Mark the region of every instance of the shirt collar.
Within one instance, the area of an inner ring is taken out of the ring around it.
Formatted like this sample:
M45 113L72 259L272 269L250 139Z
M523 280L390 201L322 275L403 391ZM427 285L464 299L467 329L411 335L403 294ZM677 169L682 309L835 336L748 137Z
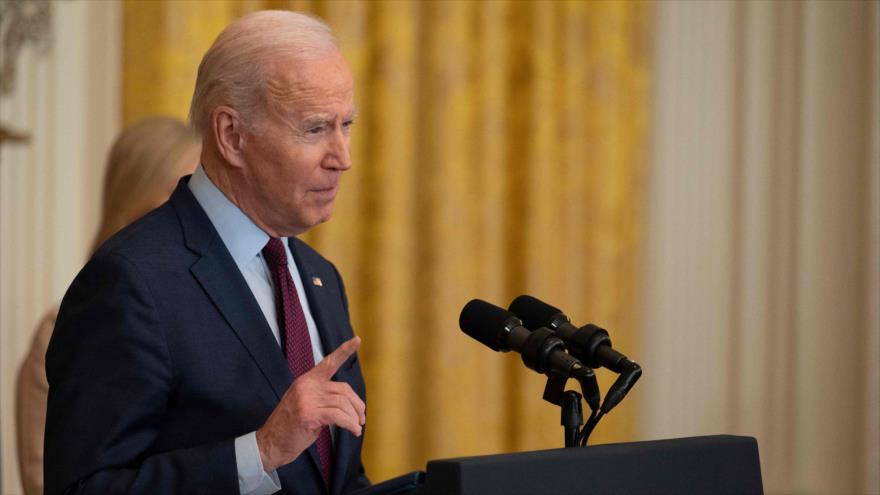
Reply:
M201 164L199 164L189 181L188 186L198 202L206 213L238 267L242 268L261 252L271 237L261 229L217 188L206 174ZM287 238L282 238L283 243L287 244Z

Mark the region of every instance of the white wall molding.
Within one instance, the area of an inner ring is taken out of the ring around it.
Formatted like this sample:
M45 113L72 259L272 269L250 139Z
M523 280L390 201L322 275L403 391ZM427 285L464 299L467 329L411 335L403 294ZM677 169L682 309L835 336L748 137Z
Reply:
M84 261L98 221L99 195L106 152L119 127L121 56L121 5L115 2L53 2L52 36L53 44L50 54L37 60L31 48L24 49L18 63L16 89L11 98L2 100L1 120L31 133L31 141L28 145L4 146L0 152L0 303L0 419L2 455L2 494L21 493L17 466L14 419L14 392L17 369L28 348L35 325L52 303L58 301Z

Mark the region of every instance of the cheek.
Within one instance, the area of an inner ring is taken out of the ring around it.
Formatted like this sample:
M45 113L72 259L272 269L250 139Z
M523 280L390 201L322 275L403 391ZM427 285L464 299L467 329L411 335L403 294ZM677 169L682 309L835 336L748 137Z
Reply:
M308 198L308 189L307 184L301 172L294 169L286 165L281 172L275 176L270 178L271 183L267 184L269 189L273 191L272 197L280 204L291 206L299 206L304 204Z
M268 199L288 205L296 205L308 200L308 192L312 183L317 181L316 175L320 172L322 156L322 146L285 142L279 138L279 141L265 147L262 151L259 166L259 180L263 189L271 192Z
M305 149L299 148L296 153L292 153L286 156L282 165L282 173L284 176L284 180L288 185L301 190L307 190L310 184L319 178L321 166L321 154L312 149Z

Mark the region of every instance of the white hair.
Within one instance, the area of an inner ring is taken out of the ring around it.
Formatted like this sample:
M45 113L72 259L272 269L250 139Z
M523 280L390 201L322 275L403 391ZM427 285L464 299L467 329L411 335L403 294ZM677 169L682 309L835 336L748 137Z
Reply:
M267 102L266 85L271 74L267 74L267 66L269 61L278 57L292 57L300 60L318 58L333 49L338 49L338 44L329 27L319 19L300 13L276 10L267 10L248 14L229 25L217 38L204 56L199 67L189 115L190 123L197 133L203 136L212 129L211 116L215 108L225 105L237 110L250 129L259 128L256 124L266 109Z

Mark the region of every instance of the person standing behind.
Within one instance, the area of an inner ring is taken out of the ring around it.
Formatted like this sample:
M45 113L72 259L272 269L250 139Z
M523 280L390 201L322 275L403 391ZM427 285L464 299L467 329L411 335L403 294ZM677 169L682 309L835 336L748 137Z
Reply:
M168 117L150 117L125 129L116 139L108 155L102 194L101 221L90 252L94 252L110 236L167 200L180 177L192 173L198 162L200 143L196 133L180 120ZM18 372L16 384L16 422L19 469L25 495L39 495L43 493L43 447L48 385L45 369L45 355L58 313L56 304L47 312L38 325L29 350Z

